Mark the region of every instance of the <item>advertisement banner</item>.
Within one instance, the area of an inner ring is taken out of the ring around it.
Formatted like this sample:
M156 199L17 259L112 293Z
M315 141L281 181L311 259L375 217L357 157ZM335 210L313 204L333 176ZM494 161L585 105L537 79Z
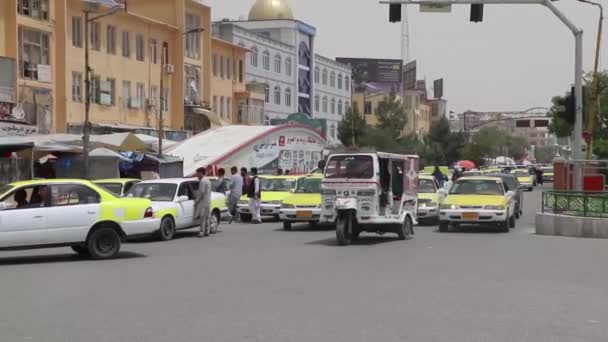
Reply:
M412 90L416 88L417 74L417 63L415 59L414 61L410 62L405 65L403 75L403 79L404 89L407 90Z
M348 58L340 57L335 59L336 61L343 64L349 65L352 69L352 76L355 86L364 83L374 82L387 83L401 83L402 77L402 60L398 59L378 59L356 58Z
M443 92L444 82L443 78L442 78L434 81L434 87L433 85L434 91L434 98L439 99L441 99L442 98L444 94Z

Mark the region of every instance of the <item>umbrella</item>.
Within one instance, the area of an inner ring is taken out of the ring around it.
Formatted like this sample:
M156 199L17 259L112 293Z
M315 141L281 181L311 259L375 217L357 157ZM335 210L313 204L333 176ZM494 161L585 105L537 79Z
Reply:
M461 168L470 169L468 170L476 168L476 164L474 162L467 160L462 160L457 163L457 165Z

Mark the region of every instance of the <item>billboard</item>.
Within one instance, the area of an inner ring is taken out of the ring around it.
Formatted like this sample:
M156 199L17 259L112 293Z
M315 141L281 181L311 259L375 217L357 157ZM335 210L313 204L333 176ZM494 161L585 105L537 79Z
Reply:
M380 59L358 58L352 58L338 57L336 61L350 66L352 70L352 76L355 86L364 83L376 82L381 83L401 83L402 79L402 60L398 59Z
M441 99L442 98L444 94L443 90L444 86L444 81L442 77L441 79L434 80L434 86L433 84L434 90L434 98L439 99Z
M413 61L406 64L405 64L403 72L403 81L404 89L407 90L411 90L416 88L417 72L417 64L416 60Z

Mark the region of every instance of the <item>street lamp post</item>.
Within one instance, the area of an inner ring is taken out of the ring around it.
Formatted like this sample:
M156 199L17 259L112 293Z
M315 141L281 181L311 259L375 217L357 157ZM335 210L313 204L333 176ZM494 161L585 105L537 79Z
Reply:
M91 130L90 113L90 77L89 46L90 42L89 31L89 24L104 17L115 14L119 10L123 8L123 5L116 3L112 0L83 0L84 10L84 31L85 49L84 53L85 65L85 108L83 128L83 152L84 178L87 179L90 177L90 160L89 156L90 150L90 134ZM108 12L97 16L91 17L90 14L98 12L102 6L111 6Z
M582 43L583 31L575 25L553 4L551 0L383 0L379 3L391 5L398 4L449 5L453 5L485 4L492 5L507 4L511 5L520 4L534 4L543 5L553 12L573 33L575 40L575 66L574 70L575 86L575 102L576 111L573 144L573 159L578 160L582 160L584 156L582 149L582 128L583 116L582 81L583 73L582 62L583 54ZM574 188L578 191L582 190L583 181L582 164L575 167Z

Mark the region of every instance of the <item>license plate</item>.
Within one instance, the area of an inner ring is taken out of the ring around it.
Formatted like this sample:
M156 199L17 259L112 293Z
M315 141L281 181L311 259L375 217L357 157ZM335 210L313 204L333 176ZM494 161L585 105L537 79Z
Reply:
M466 220L478 220L479 218L479 213L463 213L462 216L463 219Z
M313 217L313 215L312 211L297 211L296 214L296 218L304 219L308 219Z
M356 204L356 203L355 199L351 198L337 198L336 201L336 206L338 209L347 208L354 208Z

